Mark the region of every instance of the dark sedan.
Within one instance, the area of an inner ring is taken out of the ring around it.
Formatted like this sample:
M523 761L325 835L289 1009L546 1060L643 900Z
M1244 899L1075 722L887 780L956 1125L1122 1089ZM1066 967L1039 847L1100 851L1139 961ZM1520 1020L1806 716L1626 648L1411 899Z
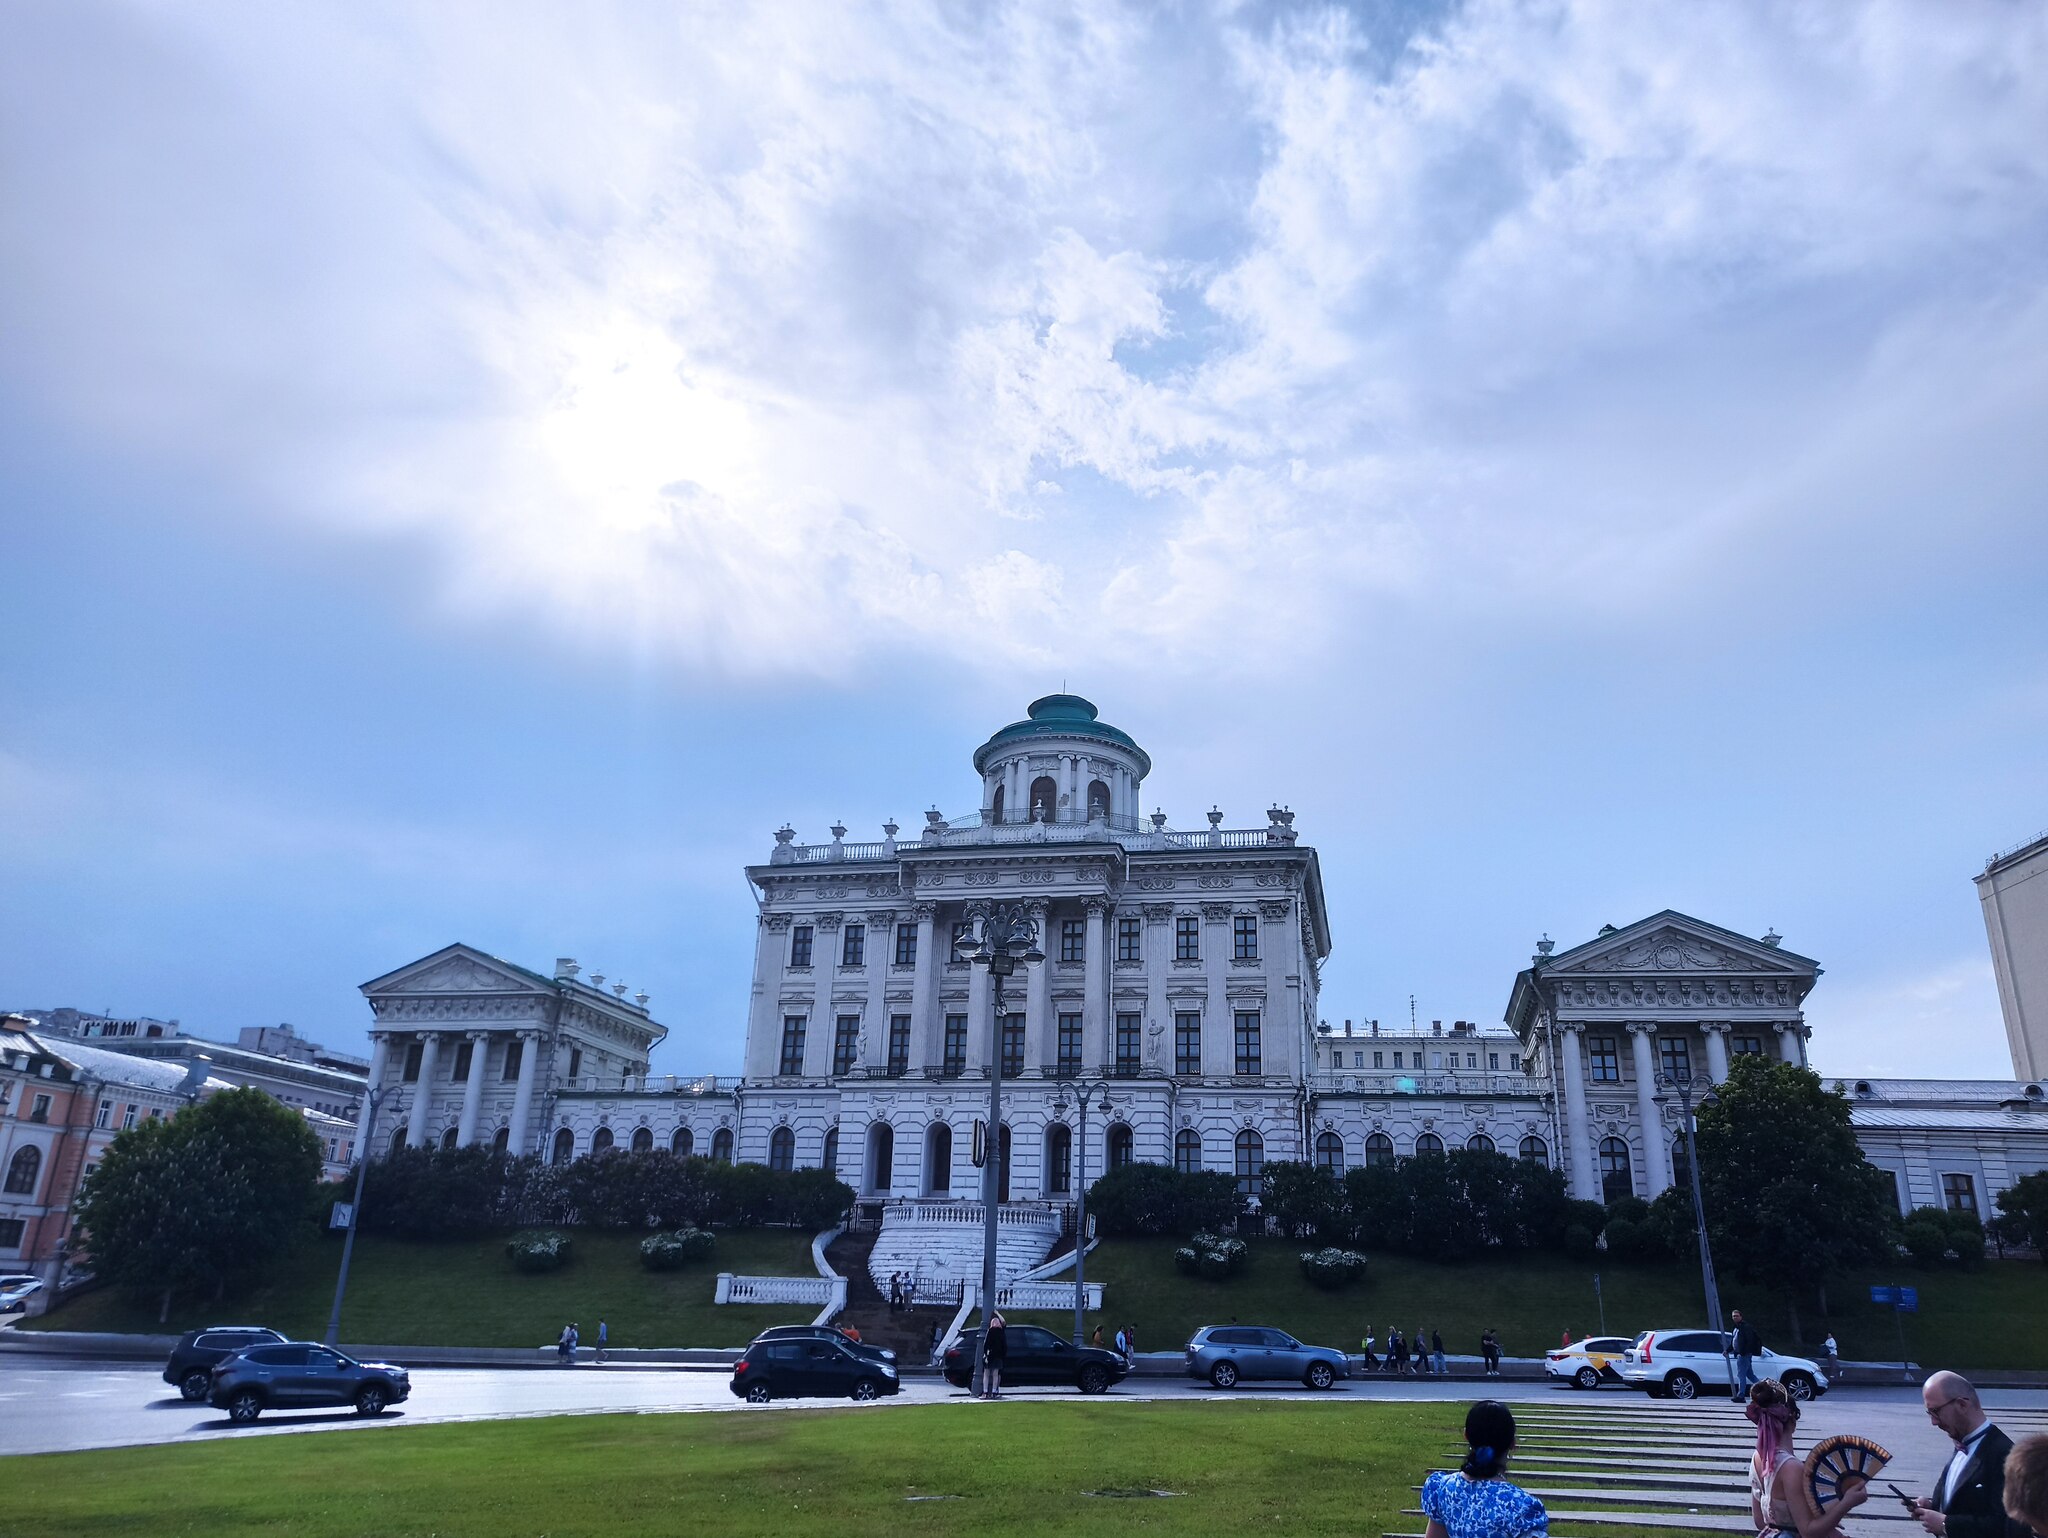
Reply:
M771 1327L763 1331L754 1338L755 1343L776 1340L820 1340L844 1346L856 1354L876 1363L896 1364L898 1359L894 1350L851 1339L838 1329L827 1326L788 1325Z
M813 1397L843 1397L865 1402L900 1392L897 1367L859 1355L851 1342L844 1339L790 1338L754 1341L735 1364L729 1386L734 1395L756 1404L775 1399Z
M208 1398L214 1406L226 1410L236 1423L253 1423L264 1410L351 1406L361 1415L375 1415L410 1396L409 1373L390 1364L360 1362L330 1348L316 1344L289 1343L254 1346L227 1358L213 1369Z
M184 1399L195 1402L205 1400L210 1393L213 1368L228 1357L252 1346L287 1341L283 1334L267 1327L249 1326L217 1326L185 1333L173 1349L162 1375L164 1381L178 1388Z
M1128 1375L1130 1368L1117 1352L1090 1346L1077 1347L1045 1328L1028 1325L1006 1326L1006 1356L1002 1372L1002 1386L1072 1386L1087 1394L1101 1393ZM943 1361L944 1376L955 1388L968 1387L979 1330L963 1331L956 1343L947 1349Z

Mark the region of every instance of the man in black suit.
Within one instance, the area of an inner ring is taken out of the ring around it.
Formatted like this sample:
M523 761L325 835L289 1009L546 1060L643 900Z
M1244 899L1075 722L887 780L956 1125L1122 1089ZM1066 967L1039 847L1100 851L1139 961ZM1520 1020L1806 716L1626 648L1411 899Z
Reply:
M1988 1419L1973 1385L1956 1373L1945 1371L1932 1375L1923 1386L1923 1402L1931 1421L1951 1439L1954 1449L1934 1487L1931 1498L1915 1502L1919 1522L1935 1538L2007 1538L2015 1529L2004 1509L2005 1462L2013 1446L2011 1439Z

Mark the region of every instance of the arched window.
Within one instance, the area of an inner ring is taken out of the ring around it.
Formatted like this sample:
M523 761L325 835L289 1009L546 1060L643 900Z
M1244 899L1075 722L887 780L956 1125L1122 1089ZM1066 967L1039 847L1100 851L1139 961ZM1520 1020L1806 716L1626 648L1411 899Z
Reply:
M1111 793L1107 784L1099 780L1092 780L1087 788L1087 815L1090 820L1105 819L1109 816L1111 804Z
M672 1153L680 1157L690 1157L694 1151L694 1138L692 1129L687 1126L678 1126L672 1135L670 1148Z
M771 1134L769 1149L769 1166L772 1171L789 1172L794 1168L795 1140L793 1130L786 1126L778 1126Z
M1191 1128L1184 1128L1177 1133L1175 1143L1175 1169L1184 1174L1199 1173L1202 1167L1202 1143L1200 1133Z
M934 1196L949 1195L951 1186L952 1148L952 1136L950 1126L943 1122L935 1122L928 1128L926 1136L926 1194Z
M561 1128L553 1139L552 1162L556 1164L565 1164L573 1157L575 1140L573 1132L567 1128Z
M1031 820L1050 822L1057 820L1059 796L1057 785L1052 776L1040 776L1031 783L1028 811Z
M1342 1137L1332 1131L1326 1131L1318 1136L1316 1144L1316 1161L1319 1168L1337 1176L1344 1174L1344 1150Z
M453 1126L445 1130L440 1141L440 1147L444 1150L454 1150L458 1145L458 1129Z
M1111 1125L1106 1135L1106 1166L1109 1171L1115 1171L1133 1163L1133 1131L1127 1123L1118 1122Z
M1469 1151L1484 1153L1493 1153L1497 1151L1496 1144L1490 1136L1484 1132L1475 1132L1468 1140L1465 1146Z
M1045 1160L1048 1177L1048 1193L1054 1195L1071 1194L1073 1177L1072 1162L1072 1131L1065 1123L1054 1123L1047 1128Z
M593 1155L611 1151L614 1146L614 1135L608 1127L601 1127L593 1134L590 1151Z
M837 1172L839 1137L839 1130L836 1125L827 1129L823 1143L821 1166L826 1174L836 1176Z
M1364 1162L1367 1167L1389 1166L1395 1162L1396 1157L1394 1145L1390 1137L1383 1133L1375 1132L1366 1139Z
M1632 1179L1629 1149L1626 1141L1617 1137L1609 1137L1602 1140L1599 1146L1599 1158L1602 1175L1603 1199L1610 1200L1632 1194Z
M994 823L999 824L1003 821L1005 808L1005 788L999 785L994 793L991 805L991 818Z
M653 1146L653 1134L651 1128L643 1125L633 1131L630 1145L633 1152L638 1153L652 1152Z
M42 1160L41 1149L29 1144L20 1148L9 1163L4 1189L7 1194L34 1196Z
M1439 1155L1444 1154L1444 1145L1440 1136L1426 1132L1417 1136L1415 1150L1416 1156Z
M730 1164L733 1160L733 1134L731 1129L721 1127L714 1132L711 1143L710 1159L714 1162Z
M1246 1128L1237 1135L1235 1142L1235 1168L1237 1189L1240 1196L1255 1201L1262 1195L1264 1153L1263 1138L1254 1130Z
M893 1129L885 1122L877 1122L869 1128L867 1144L867 1186L873 1194L886 1194L891 1190L893 1169Z
M388 1150L389 1155L396 1156L407 1146L408 1130L405 1126L399 1126L392 1134Z
M1687 1142L1682 1129L1674 1135L1671 1153L1672 1178L1674 1183L1683 1186L1689 1186L1691 1178Z
M1543 1139L1534 1135L1528 1135L1521 1139L1518 1152L1520 1158L1532 1161L1545 1167L1549 1166L1547 1145Z
M496 1130L493 1139L493 1152L507 1152L509 1147L509 1127L502 1127Z

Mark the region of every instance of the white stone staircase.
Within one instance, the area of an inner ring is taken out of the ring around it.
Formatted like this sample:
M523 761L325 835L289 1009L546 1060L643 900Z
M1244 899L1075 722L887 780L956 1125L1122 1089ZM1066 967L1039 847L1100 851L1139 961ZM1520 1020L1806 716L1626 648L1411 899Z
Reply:
M884 1209L881 1228L869 1260L869 1275L877 1289L886 1297L891 1274L902 1273L912 1278L915 1300L922 1303L952 1303L960 1297L963 1282L970 1293L978 1286L983 1264L985 1211L982 1202L917 1202L894 1203ZM1000 1286L1039 1266L1062 1233L1060 1209L1035 1203L1005 1203L998 1207L997 1273Z

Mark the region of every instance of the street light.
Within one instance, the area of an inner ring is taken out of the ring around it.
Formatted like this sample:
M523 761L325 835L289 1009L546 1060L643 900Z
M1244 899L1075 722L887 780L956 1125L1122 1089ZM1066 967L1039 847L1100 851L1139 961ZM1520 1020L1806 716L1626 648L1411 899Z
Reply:
M979 1384L990 1318L995 1309L997 1280L999 1182L1002 1159L1000 1089L1002 1074L1002 1025L1005 1013L1004 981L1015 973L1018 963L1042 963L1045 958L1037 943L1037 926L1023 902L998 902L968 910L969 931L953 947L962 960L987 966L992 986L992 1049L990 1055L989 1140L983 1166L985 1220L981 1315L971 1381ZM979 936L972 932L978 919Z
M1681 1105L1689 1178L1695 1216L1705 1297L1711 1326L1720 1342L1732 1398L1734 1392L1735 1376L1722 1317L1703 1206L1689 1070L1667 1071L1660 1076L1661 1086L1678 1094ZM1710 1087L1699 1102L1702 1108L1719 1103Z
M1099 1095L1102 1110L1107 1113L1114 1104L1109 1084L1099 1080L1075 1086L1075 1095L1078 1106L1078 1136L1079 1140L1075 1256L1075 1318L1073 1342L1077 1349L1085 1344L1085 1254L1087 1245L1086 1192L1087 1113L1092 1098ZM1063 1094L1055 1103L1054 1110L1063 1117L1068 1106Z
M340 1318L356 1232L359 1225L366 1171L369 1160L378 1106L387 1091L383 1087L368 1090L368 1109L356 1150L358 1171L332 1307L323 1343L332 1348L337 1345Z

